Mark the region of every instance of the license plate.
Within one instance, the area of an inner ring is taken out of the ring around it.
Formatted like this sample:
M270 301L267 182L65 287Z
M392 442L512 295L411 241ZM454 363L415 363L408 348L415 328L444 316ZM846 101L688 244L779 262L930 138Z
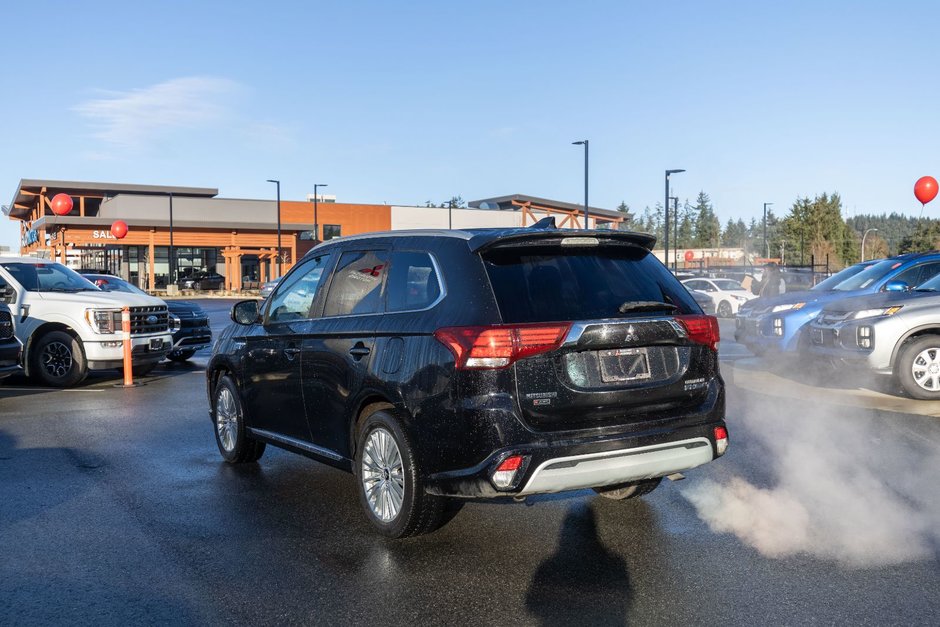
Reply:
M649 379L651 375L650 373L649 360L646 348L623 348L598 351L601 378L604 383L611 383Z
M812 340L814 344L820 345L824 344L824 332L820 329L812 329Z
M164 342L162 338L151 338L149 345L150 350L162 350Z

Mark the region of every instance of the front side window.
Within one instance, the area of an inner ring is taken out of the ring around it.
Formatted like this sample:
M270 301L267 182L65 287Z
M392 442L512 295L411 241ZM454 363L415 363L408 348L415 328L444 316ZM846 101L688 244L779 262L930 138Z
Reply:
M321 282L323 273L328 264L330 255L323 255L304 262L298 270L290 274L282 283L277 291L272 297L268 317L268 322L287 322L312 318L311 309Z
M343 253L339 260L325 304L324 316L377 313L381 311L382 291L388 264L388 254L384 251L361 251Z
M935 262L918 265L903 271L898 274L893 280L903 281L910 287L918 286L932 278L940 271L940 263Z
M95 285L74 271L58 263L31 263L9 262L3 264L3 268L27 291L42 292L66 292L99 291Z
M391 257L390 269L387 288L387 312L422 310L434 303L441 294L440 281L430 255L422 252L394 252Z

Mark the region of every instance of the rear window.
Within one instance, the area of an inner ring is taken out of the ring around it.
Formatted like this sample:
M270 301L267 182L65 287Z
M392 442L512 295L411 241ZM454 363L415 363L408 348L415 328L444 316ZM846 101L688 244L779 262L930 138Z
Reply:
M700 309L686 289L656 258L643 248L618 246L591 250L525 249L494 250L484 255L484 261L504 323L516 323L583 320L669 313L700 313ZM679 311L669 310L620 313L621 306L633 302L659 302L675 305Z

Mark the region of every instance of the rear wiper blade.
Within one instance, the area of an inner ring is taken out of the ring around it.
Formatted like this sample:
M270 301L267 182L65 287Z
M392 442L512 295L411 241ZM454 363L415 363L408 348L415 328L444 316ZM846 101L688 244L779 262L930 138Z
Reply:
M618 309L619 313L625 313L643 311L656 311L663 310L674 311L679 310L678 306L668 303L656 301L629 301L620 305Z

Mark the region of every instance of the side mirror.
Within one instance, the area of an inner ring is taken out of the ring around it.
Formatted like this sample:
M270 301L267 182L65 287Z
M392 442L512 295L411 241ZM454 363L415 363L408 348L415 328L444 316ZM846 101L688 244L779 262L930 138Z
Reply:
M254 300L247 300L236 303L232 308L231 313L231 319L236 323L242 325L250 325L256 323L259 319L259 310L258 301Z
M885 291L892 292L904 292L909 290L910 286L906 282L899 280L893 280L886 283L885 287Z

